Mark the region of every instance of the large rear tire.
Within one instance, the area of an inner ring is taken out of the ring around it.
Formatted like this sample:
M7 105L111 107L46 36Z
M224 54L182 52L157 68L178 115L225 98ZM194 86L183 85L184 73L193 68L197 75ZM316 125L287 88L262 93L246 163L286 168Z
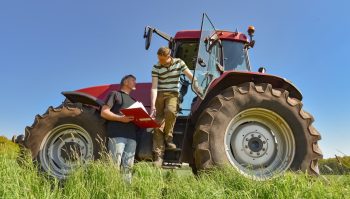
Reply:
M52 176L62 179L66 178L73 169L80 164L84 164L89 161L98 158L100 154L99 154L105 147L106 132L105 128L104 121L99 115L97 109L83 106L80 104L72 104L70 105L63 105L57 108L50 107L44 115L37 115L33 124L31 127L26 127L26 131L24 143L25 147L30 149L33 158L39 165L42 170L47 172Z
M317 143L322 137L312 125L314 119L310 114L302 110L302 104L299 100L289 97L288 91L281 89L275 89L269 84L262 84L256 85L251 82L237 86L233 86L226 89L209 102L206 109L202 112L197 122L193 140L195 149L194 154L196 169L201 170L209 169L214 166L231 165L244 175L257 180L263 180L268 179L280 174L289 169L294 171L299 170L307 172L310 174L319 174L318 163L318 159L322 158L322 153Z

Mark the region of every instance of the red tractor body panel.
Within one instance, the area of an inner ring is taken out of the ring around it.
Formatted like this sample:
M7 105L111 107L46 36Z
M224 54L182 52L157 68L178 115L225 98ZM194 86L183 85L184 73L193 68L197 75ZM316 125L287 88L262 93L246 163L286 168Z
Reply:
M221 40L229 40L241 42L246 43L248 42L247 36L241 33L237 32L223 31L219 30L218 29L217 34ZM174 40L184 40L197 39L199 40L201 33L201 31L197 30L187 30L185 31L181 31L177 32L174 38Z

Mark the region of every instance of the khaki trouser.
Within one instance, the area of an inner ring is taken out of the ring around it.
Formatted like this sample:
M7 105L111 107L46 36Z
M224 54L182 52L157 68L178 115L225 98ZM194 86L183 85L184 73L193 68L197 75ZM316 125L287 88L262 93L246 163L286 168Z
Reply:
M156 104L155 103L156 109L156 118L157 122L161 124L161 127L154 129L153 140L153 151L156 157L162 157L164 153L165 147L164 141L166 140L171 141L173 137L173 130L176 120L177 109L178 103L178 92L162 91L157 93Z

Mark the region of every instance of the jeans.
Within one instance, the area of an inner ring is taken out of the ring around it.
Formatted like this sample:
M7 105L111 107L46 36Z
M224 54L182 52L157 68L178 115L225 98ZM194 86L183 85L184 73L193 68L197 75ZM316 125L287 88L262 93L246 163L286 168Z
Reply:
M111 155L113 160L117 165L118 168L121 168L121 171L123 175L124 180L129 183L131 183L131 178L132 174L131 170L133 166L134 162L135 153L137 144L135 140L121 137L116 137L114 138L109 138L108 145L108 149Z

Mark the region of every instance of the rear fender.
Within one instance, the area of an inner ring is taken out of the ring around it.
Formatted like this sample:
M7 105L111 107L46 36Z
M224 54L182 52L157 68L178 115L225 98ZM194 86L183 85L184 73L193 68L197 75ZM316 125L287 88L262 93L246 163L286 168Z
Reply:
M93 96L86 93L81 92L77 91L65 91L67 92L62 92L62 93L70 102L75 103L81 103L83 104L92 106L100 108L101 107L104 105L104 102L101 100Z
M103 85L84 88L78 90L72 91L62 92L62 93L66 98L72 102L77 102L98 107L103 106L110 92L120 90L120 85L118 84L106 84L108 85ZM150 100L151 83L137 83L135 91L131 92L131 96L138 101L142 102L145 107L150 107L151 103Z

